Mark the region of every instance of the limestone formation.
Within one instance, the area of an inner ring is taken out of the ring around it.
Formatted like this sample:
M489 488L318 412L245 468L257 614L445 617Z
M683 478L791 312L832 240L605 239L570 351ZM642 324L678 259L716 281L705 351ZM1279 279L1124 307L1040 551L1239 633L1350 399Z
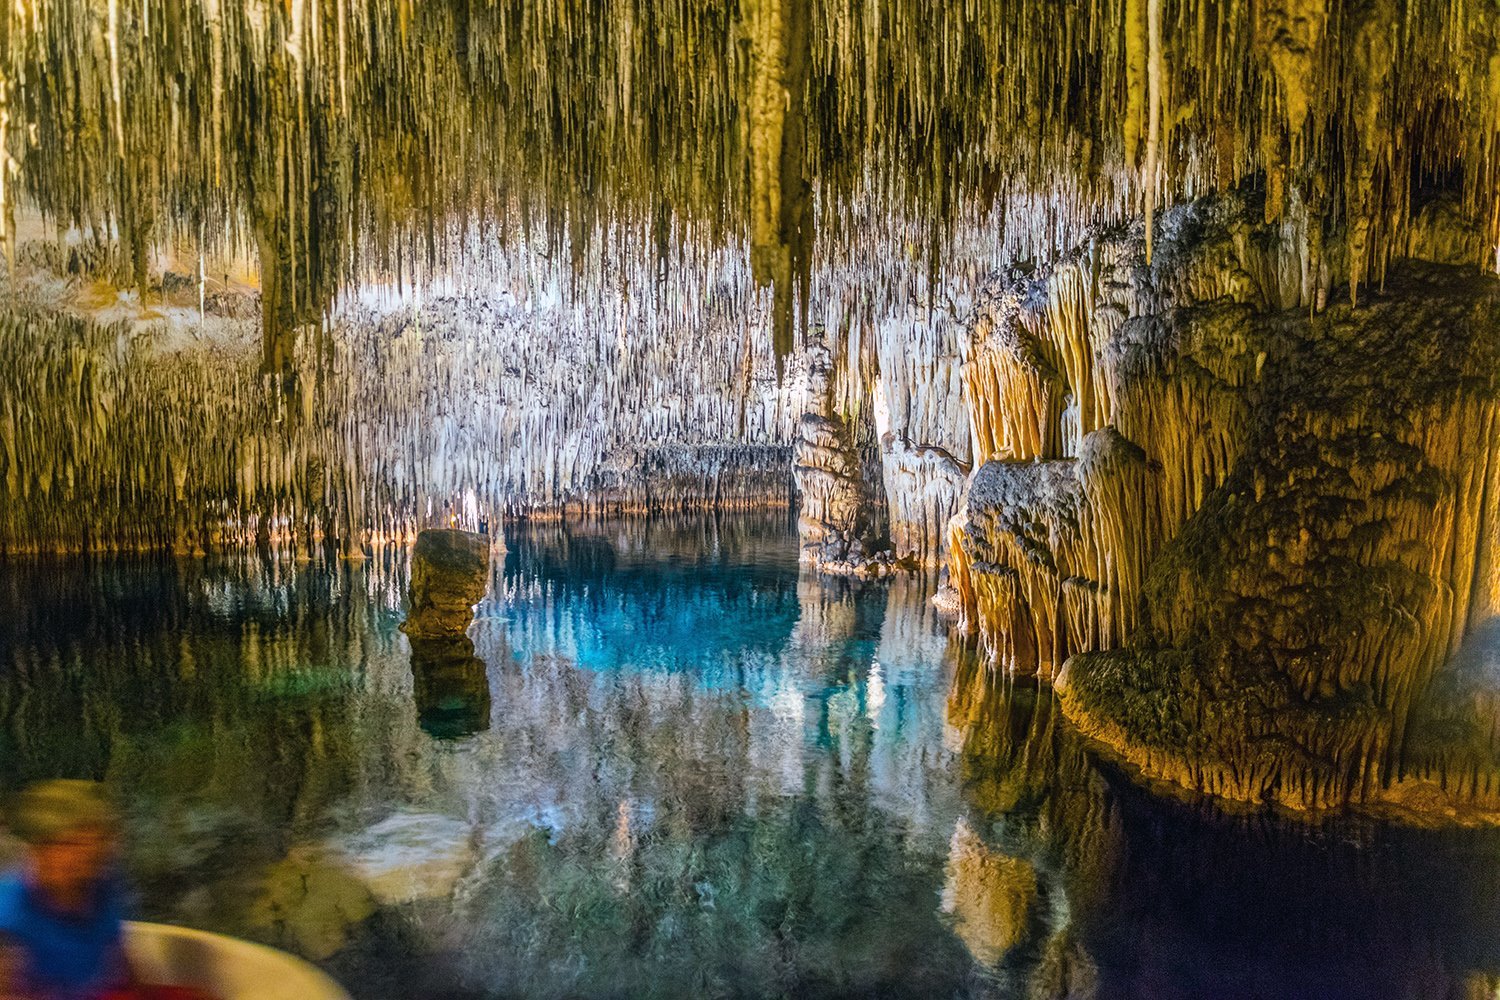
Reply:
M1437 260L1391 263L1384 287L1309 315L1297 291L1276 277L1285 247L1238 201L1178 208L1164 217L1148 269L1139 230L1106 238L1047 274L1021 276L974 334L979 341L970 366L977 454L991 459L972 478L949 570L963 613L1000 669L1058 679L1068 713L1087 731L1146 774L1229 798L1316 809L1352 802L1469 814L1496 813L1499 764L1478 655L1454 661L1465 639L1495 613L1492 413L1500 390L1500 284L1460 265L1465 233L1430 211L1421 247Z
M456 529L427 529L418 534L411 558L411 574L408 595L409 611L401 629L414 640L443 640L451 642L462 637L473 620L474 607L485 595L489 580L489 537ZM419 650L414 646L414 657Z
M0 237L8 281L0 317L0 552L275 547L356 557L397 548L437 518L471 528L504 516L789 504L788 458L801 493L804 558L825 570L866 573L947 562L945 601L1001 670L1060 681L1070 714L1142 771L1219 794L1304 807L1389 800L1492 812L1487 651L1473 648L1493 608L1491 278L1500 245L1500 7L1461 0L1276 0L1245 7L1208 0L1089 0L1081 3L806 0L418 3L413 0L37 0L0 11Z

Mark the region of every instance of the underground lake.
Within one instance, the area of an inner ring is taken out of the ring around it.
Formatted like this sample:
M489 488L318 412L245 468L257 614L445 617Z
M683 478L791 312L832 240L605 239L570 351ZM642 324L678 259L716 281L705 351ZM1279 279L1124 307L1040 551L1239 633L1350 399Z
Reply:
M472 629L472 655L422 663L400 630L408 569L400 551L362 563L277 558L48 560L11 566L0 582L0 750L4 791L60 774L100 777L119 790L126 834L125 868L142 917L216 930L283 948L319 963L359 998L658 997L1312 997L1491 996L1500 970L1500 835L1493 830L1429 829L1347 817L1314 823L1152 795L1133 786L1085 746L1044 687L992 675L930 606L935 581L917 575L854 583L798 567L796 535L786 513L509 524Z

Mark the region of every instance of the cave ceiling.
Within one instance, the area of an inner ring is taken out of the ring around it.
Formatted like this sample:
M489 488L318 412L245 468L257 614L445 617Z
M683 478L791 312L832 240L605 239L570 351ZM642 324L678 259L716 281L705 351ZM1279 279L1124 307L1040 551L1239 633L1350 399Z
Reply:
M1075 245L1091 228L1145 215L1162 206L1248 183L1263 197L1266 220L1298 218L1311 257L1330 230L1344 232L1350 286L1380 277L1418 200L1441 188L1496 242L1500 207L1495 144L1500 120L1500 13L1492 0L1081 0L612 0L11 0L0 17L0 235L13 255L18 208L70 229L115 237L122 279L144 283L151 248L169 245L201 254L250 250L260 259L267 366L286 365L288 332L323 315L339 292L377 272L420 282L479 239L537 243L581 272L591 246L606 246L626 273L659 275L658 261L677 253L677 279L709 281L725 247L742 252L757 283L775 287L777 354L788 350L793 310L815 268L832 260L861 261L875 273L895 244L938 269L944 247L968 226L997 225L1017 256L1050 255Z

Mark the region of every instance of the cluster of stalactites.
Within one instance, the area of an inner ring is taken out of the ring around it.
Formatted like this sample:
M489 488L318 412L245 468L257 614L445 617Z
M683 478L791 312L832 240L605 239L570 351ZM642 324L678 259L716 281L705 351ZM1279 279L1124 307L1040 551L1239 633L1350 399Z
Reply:
M1300 302L1301 285L1284 279L1272 262L1294 255L1295 233L1268 239L1237 198L1178 208L1167 215L1154 266L1145 265L1142 227L1114 231L1047 267L1013 274L978 299L962 369L976 471L963 506L949 527L948 564L961 620L1007 670L1051 677L1072 653L1117 647L1135 631L1147 565L1229 474L1243 439L1249 411L1242 390L1259 375L1243 338L1247 311L1279 307L1285 294ZM1178 311L1182 302L1214 304Z
M59 223L118 234L138 280L151 245L175 241L203 248L256 247L266 290L266 364L285 366L293 328L318 318L336 292L374 268L419 275L457 254L455 218L522 234L543 225L556 248L580 255L601 234L618 234L615 250L649 262L674 240L751 247L757 276L777 284L777 349L787 351L788 281L809 292L811 218L830 250L870 241L859 220L901 216L930 220L914 251L935 268L958 227L1005 203L1008 241L1045 257L1074 244L1091 225L1145 214L1150 244L1152 209L1262 176L1267 220L1300 205L1317 224L1306 227L1306 252L1321 272L1324 223L1349 227L1344 266L1352 288L1379 273L1404 238L1413 190L1458 175L1468 212L1500 228L1496 11L1459 0L1290 0L1253 7L1202 0L1101 0L1065 5L1019 1L933 5L923 0L762 0L726 4L647 0L587 6L562 0L284 0L40 0L7 5L0 24L0 236L14 249L13 210L22 194ZM702 255L694 279L712 281Z
M778 383L772 357L744 316L728 311L699 335L712 349L681 340L639 336L652 310L622 307L607 335L566 308L533 303L527 308L505 295L452 297L380 310L347 303L319 342L298 345L298 368L312 368L312 352L321 352L326 378L298 382L289 397L268 391L260 372L251 304L223 295L200 320L186 291L146 312L125 301L90 312L92 285L69 285L59 300L56 274L46 271L4 287L9 306L0 315L0 552L161 549L195 552L258 544L286 544L307 553L315 541L335 541L349 555L407 541L416 527L455 519L473 529L483 517L575 507L609 511L783 505L790 501L790 448L806 382L795 370Z
M955 521L949 577L958 577L964 616L977 631L992 660L1008 672L1052 678L1073 652L1111 648L1123 642L1134 630L1147 561L1161 535L1152 499L1155 473L1142 450L1108 427L1085 436L1077 459L1019 463L990 462L981 468L970 483L965 512Z

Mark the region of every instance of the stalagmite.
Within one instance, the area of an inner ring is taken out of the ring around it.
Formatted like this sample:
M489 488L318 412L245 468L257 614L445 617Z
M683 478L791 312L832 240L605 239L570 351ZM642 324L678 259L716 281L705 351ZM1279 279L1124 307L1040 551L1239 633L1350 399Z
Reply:
M833 406L829 356L826 350L810 351L809 410L801 416L794 456L794 473L802 500L798 527L803 560L830 570L847 566L852 571L864 568L864 554L875 555L875 533L880 529L871 519L871 501L866 486L859 454L848 426Z

